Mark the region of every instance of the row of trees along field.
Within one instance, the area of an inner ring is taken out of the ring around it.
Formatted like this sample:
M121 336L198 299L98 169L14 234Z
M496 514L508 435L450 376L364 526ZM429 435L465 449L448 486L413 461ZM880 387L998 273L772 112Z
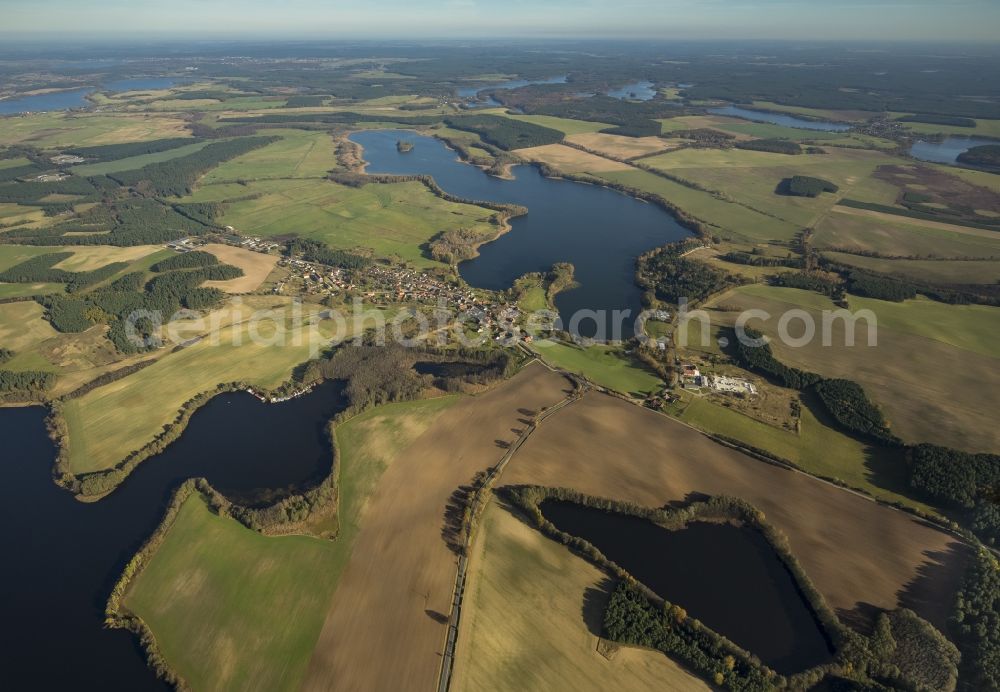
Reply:
M98 161L111 161L143 155L157 153L200 142L198 138L184 137L178 137L138 142L132 142L84 147L77 146L63 149L64 153Z
M957 285L940 285L857 268L831 261L825 258L819 258L819 271L788 272L771 276L768 281L772 285L813 291L829 297L835 301L842 301L848 293L859 296L894 302L909 300L921 295L935 301L950 304L969 304L1000 305L1000 295L991 286Z
M757 139L755 140L744 141L735 143L735 147L740 149L791 155L798 155L803 153L802 147L796 142L778 139Z
M955 116L927 114L914 114L902 116L896 118L897 122L923 123L959 127L976 128L976 121L971 118Z

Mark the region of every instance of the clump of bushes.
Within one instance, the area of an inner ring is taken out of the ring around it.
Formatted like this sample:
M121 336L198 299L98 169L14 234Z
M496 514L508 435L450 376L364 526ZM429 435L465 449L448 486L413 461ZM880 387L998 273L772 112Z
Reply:
M833 183L823 179L809 176L796 175L782 180L777 189L778 194L815 198L824 192L835 193L839 191L839 187Z

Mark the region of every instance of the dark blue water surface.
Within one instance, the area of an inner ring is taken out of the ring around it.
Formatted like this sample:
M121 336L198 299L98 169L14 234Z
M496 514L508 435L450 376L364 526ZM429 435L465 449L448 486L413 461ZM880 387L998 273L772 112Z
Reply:
M713 114L740 118L756 122L769 123L800 129L837 132L849 131L853 126L849 124L830 121L810 120L780 113L752 110L734 106L721 107L708 109Z
M831 660L832 648L793 578L760 532L727 524L695 522L680 530L670 531L639 517L604 511L569 502L546 500L540 505L544 516L563 532L585 539L659 596L686 609L688 614L752 653L780 674L793 674Z
M493 84L459 88L457 91L458 96L462 98L476 98L480 92L488 90L504 89L505 90L518 88L530 85L555 84L564 84L568 80L566 75L536 80L512 80Z
M96 90L92 86L83 88L24 97L0 100L0 114L14 114L28 112L45 112L86 107L92 105L85 97ZM159 78L149 77L118 80L102 85L101 89L113 92L166 89L178 84L178 80L171 78Z
M400 130L375 130L351 134L351 139L363 146L369 173L410 174L430 174L447 193L466 199L518 204L528 208L528 214L511 220L512 230L480 248L480 256L459 265L460 274L471 286L502 291L525 273L548 270L555 262L572 262L581 287L560 293L555 299L564 327L585 336L607 339L615 337L613 311L630 310L623 336L634 336L633 322L641 310L641 291L634 283L635 258L643 252L691 234L663 209L604 187L543 177L535 166L515 166L513 180L500 179L462 161L439 140ZM395 143L401 139L415 144L410 152L400 154ZM605 311L599 321L585 316L582 311Z
M964 136L947 136L939 142L931 142L920 140L913 143L909 153L915 158L926 161L947 164L953 164L957 162L958 156L974 147L999 144L994 140Z
M0 576L0 611L3 615L0 646L0 688L10 690L90 690L131 692L166 689L149 668L133 634L103 628L103 608L122 567L159 524L172 491L188 477L204 477L233 500L250 503L280 497L295 488L312 485L329 472L332 456L325 425L342 406L339 383L327 383L307 395L281 404L267 405L246 393L220 394L194 414L182 437L160 454L141 463L116 492L95 503L82 503L54 484L51 473L56 450L46 434L44 408L0 408L0 456L3 478L0 488L0 553L5 557Z
M646 101L653 99L656 94L653 82L645 81L638 82L627 84L617 89L609 91L607 95L618 99Z
M40 112L71 109L89 106L90 102L85 97L94 90L90 87L10 99L0 100L0 114L14 114L26 112Z

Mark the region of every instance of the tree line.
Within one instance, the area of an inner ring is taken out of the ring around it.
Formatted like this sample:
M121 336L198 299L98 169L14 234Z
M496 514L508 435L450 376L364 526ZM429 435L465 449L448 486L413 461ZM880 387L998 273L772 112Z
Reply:
M789 155L798 155L803 153L802 147L796 142L778 139L757 139L746 141L737 142L733 145L738 149L775 153Z
M200 139L187 137L177 137L139 142L132 142L85 147L74 147L62 150L66 153L88 159L94 159L100 161L110 161L166 151L183 146L198 143Z

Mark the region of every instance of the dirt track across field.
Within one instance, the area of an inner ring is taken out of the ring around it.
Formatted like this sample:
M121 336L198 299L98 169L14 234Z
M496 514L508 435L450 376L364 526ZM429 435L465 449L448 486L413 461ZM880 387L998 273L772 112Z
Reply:
M481 395L465 399L448 410L387 469L370 501L352 555L336 592L311 661L304 688L308 690L432 690L436 685L456 572L456 558L443 540L444 515L451 494L478 472L496 463L538 410L561 401L572 389L569 381L537 364L530 365L509 381Z
M869 621L872 606L889 609L902 605L913 609L944 631L968 552L956 538L904 514L805 475L761 462L714 442L682 424L607 395L590 392L580 401L545 421L511 460L500 485L533 484L570 487L589 494L631 501L655 507L697 495L730 495L746 499L764 511L768 519L787 535L793 551L822 594L845 621L861 625Z

